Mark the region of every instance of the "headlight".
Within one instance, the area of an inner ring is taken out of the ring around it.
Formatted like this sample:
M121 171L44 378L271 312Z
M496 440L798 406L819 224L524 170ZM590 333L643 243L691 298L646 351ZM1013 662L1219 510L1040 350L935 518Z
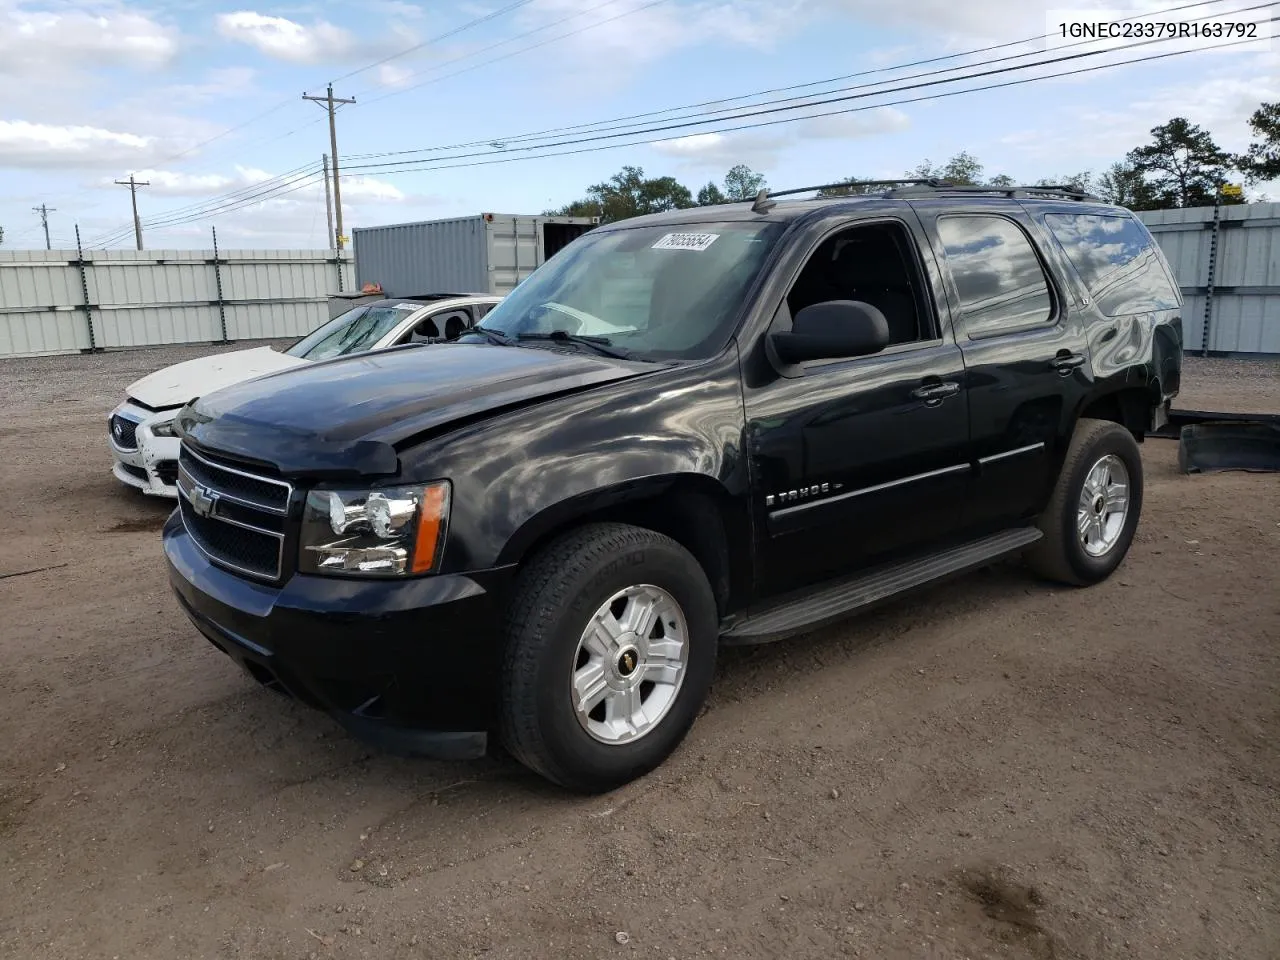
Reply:
M424 486L405 486L367 490L315 490L308 493L302 522L299 567L302 572L379 576L390 576L431 573L437 567L445 539L450 503L450 483L443 481Z
M174 420L171 420L150 424L148 428L153 436L165 438L176 437Z

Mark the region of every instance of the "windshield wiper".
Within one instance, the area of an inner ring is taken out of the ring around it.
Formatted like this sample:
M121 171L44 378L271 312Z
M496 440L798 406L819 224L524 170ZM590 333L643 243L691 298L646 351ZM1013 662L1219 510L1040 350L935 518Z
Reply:
M523 341L528 340L570 343L587 347L602 355L617 359L633 359L633 353L621 348L612 347L610 338L604 336L571 334L562 330L554 330L546 333L528 333L520 334L517 339Z
M477 325L467 330L463 335L474 333L483 336L489 343L498 345L507 346L514 345L515 341L502 331Z

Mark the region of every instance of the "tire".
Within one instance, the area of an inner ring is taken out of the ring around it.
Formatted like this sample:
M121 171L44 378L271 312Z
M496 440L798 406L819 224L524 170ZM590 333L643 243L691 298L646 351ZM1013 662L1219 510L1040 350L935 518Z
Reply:
M1109 421L1083 418L1078 420L1051 498L1037 525L1045 536L1028 551L1027 562L1036 573L1048 579L1078 586L1090 585L1108 578L1119 566L1130 548L1140 516L1143 496L1142 460L1136 438L1122 425ZM1116 500L1119 480L1124 479L1126 490L1123 516L1117 521ZM1101 502L1096 497L1102 491L1096 482L1110 478ZM1080 532L1086 516L1092 519L1085 534ZM1085 483L1090 484L1089 496L1085 498ZM1081 515L1087 507L1091 514Z
M558 785L577 792L597 793L616 788L655 769L676 749L692 725L706 697L715 667L719 624L716 603L706 575L692 555L672 539L650 530L618 523L598 523L579 528L543 548L519 577L507 619L502 680L501 741L517 760ZM634 628L648 609L650 626ZM579 711L575 702L580 696L589 708ZM587 627L598 624L588 639Z

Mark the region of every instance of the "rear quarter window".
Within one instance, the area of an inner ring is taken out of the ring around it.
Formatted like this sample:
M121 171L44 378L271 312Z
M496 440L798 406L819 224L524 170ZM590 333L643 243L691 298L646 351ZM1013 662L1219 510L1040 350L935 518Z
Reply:
M1046 214L1045 223L1063 249L1100 312L1109 316L1174 309L1181 305L1181 298L1162 256L1151 235L1141 223L1129 216L1088 214Z

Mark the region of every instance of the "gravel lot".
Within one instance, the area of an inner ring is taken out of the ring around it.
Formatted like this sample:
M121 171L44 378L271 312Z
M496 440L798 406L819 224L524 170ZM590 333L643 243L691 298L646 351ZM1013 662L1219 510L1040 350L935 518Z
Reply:
M331 722L257 687L187 625L166 587L156 534L169 508L119 487L109 475L104 416L131 379L209 347L0 362L0 484L6 521L0 568L0 956L30 958L743 958L1275 958L1280 947L1280 596L1274 562L1280 543L1280 485L1273 474L1178 475L1172 441L1148 441L1145 515L1129 560L1112 581L1087 591L1046 587L1011 565L969 577L847 624L775 646L724 652L709 707L680 752L657 774L603 798L569 798L504 760L442 765L384 758L345 737ZM1259 411L1280 401L1280 365L1188 360L1184 406Z

